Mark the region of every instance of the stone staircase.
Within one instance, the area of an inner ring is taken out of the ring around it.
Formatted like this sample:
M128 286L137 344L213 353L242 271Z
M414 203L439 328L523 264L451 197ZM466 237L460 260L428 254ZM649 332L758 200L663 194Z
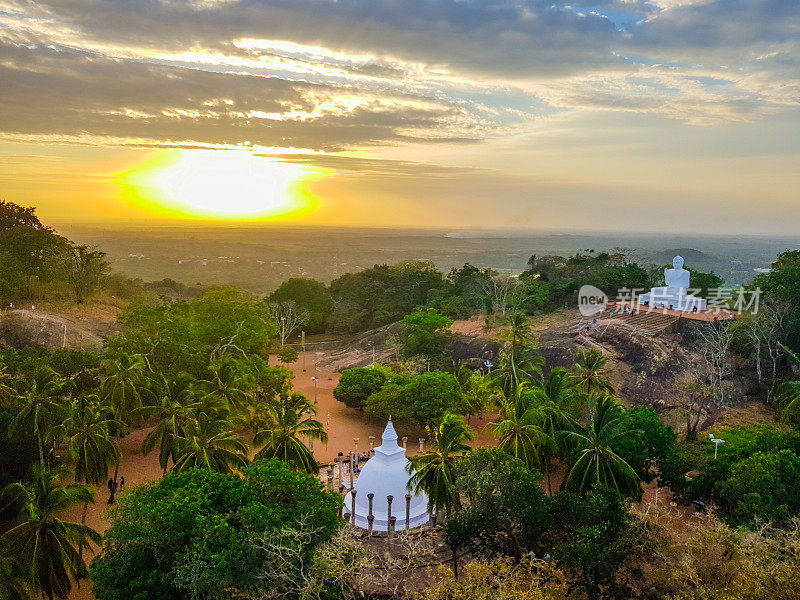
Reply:
M667 314L654 310L650 313L642 309L638 315L615 312L612 317L610 309L606 309L603 313L588 319L584 317L579 320L579 328L584 327L596 318L598 322L598 330L602 332L608 327L621 326L633 332L651 336L657 335L670 328L679 320L678 316Z

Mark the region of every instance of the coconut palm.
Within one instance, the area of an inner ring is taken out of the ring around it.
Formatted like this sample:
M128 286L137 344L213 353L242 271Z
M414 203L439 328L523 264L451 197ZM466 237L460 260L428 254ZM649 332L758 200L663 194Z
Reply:
M27 485L17 483L7 486L3 491L3 498L20 508L19 523L3 535L3 544L9 555L17 557L24 570L25 578L33 588L39 590L43 598L66 598L71 590L71 579L75 580L86 575L86 565L77 548L91 543L100 544L101 535L86 525L61 520L56 516L72 506L93 501L92 493L87 486L75 484L62 487L57 485L57 480L65 474L64 470L47 470L38 465L34 469L31 483Z
M501 391L508 398L515 396L517 387L522 383L539 380L544 361L536 346L536 338L530 328L527 318L524 314L516 312L506 318L511 327L501 334L500 338L505 344L500 356L499 363L490 375L490 379L495 387Z
M430 507L435 507L437 511L448 513L460 507L460 502L454 486L454 465L457 460L472 448L465 443L474 439L474 433L459 414L446 413L437 427L430 431L432 444L429 451L410 457L409 471L413 473L408 483L409 489L413 489L415 493L422 491L428 495Z
M593 348L589 349L581 349L578 354L577 362L573 370L571 378L575 389L588 397L593 398L597 396L614 393L614 388L608 376L607 365L610 359L598 349Z
M631 466L612 450L614 443L623 437L635 435L635 432L620 427L624 409L614 397L604 396L597 399L592 420L589 426L583 430L562 432L561 436L565 445L575 457L562 484L563 490L584 494L597 485L615 489L624 496L638 496L641 490L639 477Z
M123 428L123 423L106 420L99 406L99 399L96 395L86 398L80 398L73 401L68 418L63 425L68 441L68 449L72 458L75 462L75 482L96 485L104 483L111 465L118 465L120 460L120 451L115 439L110 434L111 428ZM84 505L82 524L86 522L88 499Z
M193 384L195 380L191 375L183 373L171 380L165 377L161 386L160 401L158 405L142 407L133 412L140 414L156 414L159 420L157 424L145 438L142 445L142 454L149 454L157 445L159 449L159 463L165 475L171 458L175 464L177 453L176 438L184 436L187 425L194 419L201 406Z
M66 398L70 385L51 367L41 366L36 368L27 389L22 396L21 409L12 422L11 433L19 436L22 432L31 433L37 438L40 462L43 467L45 463L44 450L44 443L49 440L54 429L62 421L66 411Z
M233 430L233 424L227 420L215 418L200 412L196 421L190 421L184 429L183 435L176 437L177 457L172 470L178 472L194 468L202 468L224 473L231 473L235 467L243 467L247 462L247 455L248 447L236 434Z
M32 598L24 578L24 571L23 566L17 557L11 555L9 550L0 543L0 600L31 600Z
M103 362L103 367L109 375L101 383L100 396L113 408L117 418L126 423L135 415L134 411L142 406L144 399L152 395L148 387L147 370L147 364L143 356L137 354L131 355L123 353L117 360Z
M792 381L781 384L777 389L776 399L785 419L792 421L800 421L800 381ZM781 347L795 363L800 364L800 358L788 348L781 344Z
M318 467L312 451L301 439L317 440L323 443L327 442L328 437L321 422L311 417L317 414L317 408L300 393L283 394L276 400L259 404L256 413L257 422L260 422L260 428L255 435L252 445L264 447L256 454L255 459L264 459L277 458L290 464L294 469L311 474L316 472Z
M19 398L19 395L15 389L11 386L11 378L6 374L4 365L0 362L0 407L5 408L13 406Z
M224 357L214 362L209 366L212 376L207 380L202 380L197 382L198 387L210 398L224 401L228 409L232 411L245 412L247 408L250 389L249 383L237 361L228 357Z
M557 455L559 447L553 437L559 426L568 419L558 406L551 402L544 402L537 393L538 389L523 383L517 390L517 396L504 400L501 407L502 421L488 425L490 430L498 439L498 446L530 467L543 470L546 474L549 487L550 475L550 463L553 457Z
M553 495L550 475L552 462L560 453L560 449L557 443L559 432L566 430L574 430L577 425L576 418L580 416L582 404L572 385L569 370L561 367L551 368L548 373L530 392L535 399L535 412L530 416L535 416L536 422L547 435L547 439L540 438L543 443L539 447L539 452L547 481L549 494Z
M531 395L523 393L525 383L518 390L515 397L503 400L501 407L501 414L504 419L499 422L489 424L489 429L499 440L499 446L529 466L541 468L541 456L539 449L548 435L539 424L538 414Z

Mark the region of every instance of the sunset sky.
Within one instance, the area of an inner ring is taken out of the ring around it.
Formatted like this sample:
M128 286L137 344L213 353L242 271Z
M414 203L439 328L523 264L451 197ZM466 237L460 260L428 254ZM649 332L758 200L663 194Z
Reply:
M145 220L271 220L325 225L672 231L728 233L797 233L800 229L800 2L796 0L590 0L572 3L549 0L115 0L0 0L0 199L38 206L41 218L54 223Z

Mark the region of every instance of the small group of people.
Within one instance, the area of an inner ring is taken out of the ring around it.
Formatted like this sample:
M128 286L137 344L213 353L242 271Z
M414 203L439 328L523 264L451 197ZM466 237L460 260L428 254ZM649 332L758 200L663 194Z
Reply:
M124 489L125 484L125 480L124 475L121 475L119 479L109 477L107 484L108 489L110 494L109 499L109 504L113 503L116 492L120 490Z
M589 336L592 330L596 330L598 327L597 319L595 317L592 322L586 324L582 332L584 335Z
M361 469L361 464L369 460L370 456L370 452L365 452L363 453L359 453L354 457L353 466L353 473L358 474ZM344 463L344 471L349 474L350 465L350 461L346 460Z

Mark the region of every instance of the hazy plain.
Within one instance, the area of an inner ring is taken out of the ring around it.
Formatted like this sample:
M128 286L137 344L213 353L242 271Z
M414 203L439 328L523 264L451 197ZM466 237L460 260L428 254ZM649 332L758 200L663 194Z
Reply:
M395 229L369 229L259 225L88 225L57 225L56 230L77 242L89 244L107 252L114 268L131 276L149 280L158 280L168 277L186 284L232 284L257 293L267 293L289 277L311 277L328 282L342 273L359 270L377 264L390 264L405 260L430 260L445 271L469 262L477 266L520 272L532 254L568 255L584 249L609 250L620 247L632 249L634 257L642 264L666 264L679 252L685 257L687 266L717 272L731 285L750 282L757 269L768 268L778 251L800 245L800 237L788 238L748 236L646 235L631 233L452 231Z

